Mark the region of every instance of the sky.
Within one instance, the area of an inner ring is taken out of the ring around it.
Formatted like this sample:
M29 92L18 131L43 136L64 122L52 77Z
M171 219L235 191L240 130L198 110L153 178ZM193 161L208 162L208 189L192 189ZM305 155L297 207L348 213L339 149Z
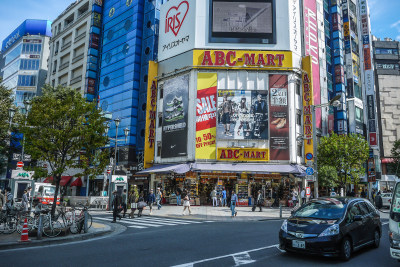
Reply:
M0 4L2 7L0 10L0 43L26 19L46 19L52 21L68 6L76 0L4 0L0 0ZM382 39L386 37L400 41L400 0L368 0L371 16L372 34Z

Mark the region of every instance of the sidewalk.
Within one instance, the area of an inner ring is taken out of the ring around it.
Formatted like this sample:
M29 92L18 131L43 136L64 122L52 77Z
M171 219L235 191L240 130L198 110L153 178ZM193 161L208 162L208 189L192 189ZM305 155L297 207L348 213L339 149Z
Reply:
M72 234L70 233L66 235L63 231L58 237L52 238L46 237L43 233L42 240L37 240L36 234L29 236L30 242L20 242L21 236L17 231L12 234L0 234L0 250L18 248L56 244L71 242L89 239L111 233L115 231L115 227L110 225L111 224L93 222L87 233L79 234Z
M192 215L188 215L188 210L184 211L186 215L182 215L183 206L169 205L163 205L159 211L156 205L154 205L152 215L149 215L149 210L147 206L143 212L143 216L155 216L179 219L207 220L220 221L247 221L270 220L280 219L280 212L279 208L263 208L261 213L258 208L253 212L251 211L252 207L236 207L237 216L233 218L231 216L231 211L229 207L196 206L191 206ZM288 218L291 214L292 208L282 207L282 219ZM92 215L110 213L112 212L99 212L90 211ZM130 211L128 208L127 215ZM134 214L137 215L137 210Z

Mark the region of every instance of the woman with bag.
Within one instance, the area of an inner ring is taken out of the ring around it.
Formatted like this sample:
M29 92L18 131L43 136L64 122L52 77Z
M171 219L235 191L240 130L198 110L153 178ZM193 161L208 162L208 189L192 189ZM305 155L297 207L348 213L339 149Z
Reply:
M182 215L184 216L185 214L186 207L187 209L188 207L189 215L191 215L190 205L190 201L189 192L188 192L185 190L184 194L185 196L183 200L184 200L183 203L183 207L184 207Z
M137 209L137 204L139 197L139 195L136 184L135 186L134 184L133 190L131 190L128 199L128 203L130 203L131 213L129 214L129 218L134 218L134 214L136 209Z
M141 194L138 201L137 205L138 213L138 217L141 217L142 215L143 210L146 206L146 202L145 202L142 194Z

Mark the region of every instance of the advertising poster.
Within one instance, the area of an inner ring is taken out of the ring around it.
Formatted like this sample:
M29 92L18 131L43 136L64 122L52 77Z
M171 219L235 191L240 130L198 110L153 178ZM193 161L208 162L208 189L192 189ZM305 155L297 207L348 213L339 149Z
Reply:
M270 160L290 160L289 147L289 125L288 102L288 79L287 75L269 75L270 101L270 116L269 114L270 122Z
M187 132L188 110L189 75L183 75L167 80L164 84L163 114L162 133L162 143L161 158L167 158L178 157L187 155Z
M313 80L311 79L312 75L312 63L311 56L307 56L302 59L302 64L304 71L302 79L303 79L303 111L304 133L304 153L305 155L309 153L314 154L313 139L313 119L312 113L311 106L314 105L313 98L311 97L313 94ZM344 121L338 121L338 126L339 124Z
M245 139L268 139L268 91L266 90L253 91L247 90L218 90L218 103L217 126L217 139L228 140L232 139L236 140Z
M217 73L199 73L197 83L197 93L196 116L196 159L215 159L216 151L216 127L217 105Z

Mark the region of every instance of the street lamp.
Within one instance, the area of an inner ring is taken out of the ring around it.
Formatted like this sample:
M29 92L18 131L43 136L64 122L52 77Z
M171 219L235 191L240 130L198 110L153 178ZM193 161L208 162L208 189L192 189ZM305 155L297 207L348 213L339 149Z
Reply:
M30 113L31 105L31 101L27 100L24 101L25 111L25 120L24 125L26 128L26 123L28 115L29 111ZM22 149L21 154L21 161L24 161L24 149L25 135L23 135Z
M9 128L11 129L12 121L16 111L16 109L12 107L8 109L9 113L9 120L10 124Z
M314 167L317 171L317 144L316 117L315 112L316 108L319 108L332 106L338 108L341 104L339 100L340 98L341 100L341 95L337 95L333 98L327 103L322 104L318 105L312 105L311 107L312 111L312 115L313 121L312 119L313 129L313 141L314 161ZM319 187L318 178L318 173L316 170L314 173L315 180L314 193L315 198L318 198L318 185Z

